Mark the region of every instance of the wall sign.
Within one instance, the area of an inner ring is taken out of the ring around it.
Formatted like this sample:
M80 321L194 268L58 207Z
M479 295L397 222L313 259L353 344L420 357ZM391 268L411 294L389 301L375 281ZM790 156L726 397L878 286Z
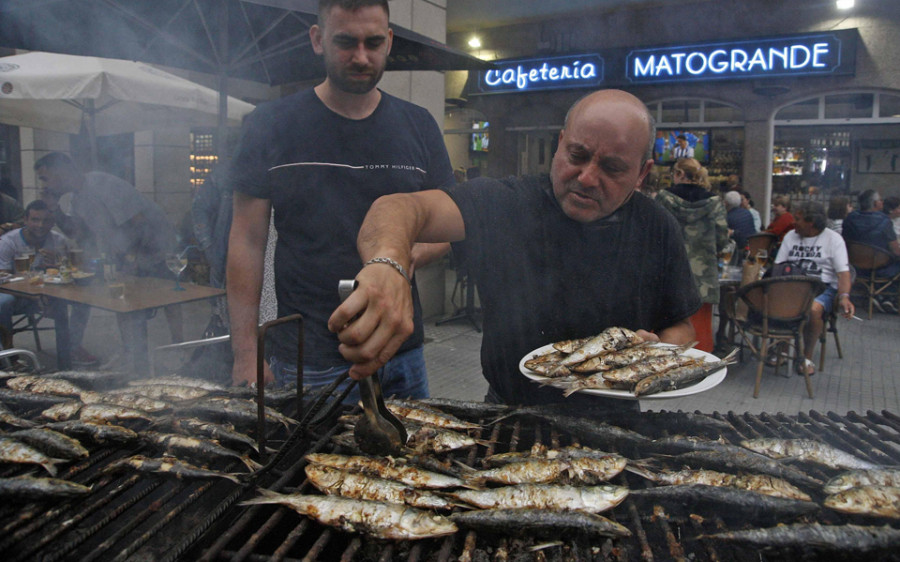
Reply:
M584 54L549 58L496 61L494 69L479 72L479 89L482 93L515 92L568 88L574 88L598 86L604 81L604 59L596 54Z
M628 81L633 84L668 82L704 81L722 79L753 79L784 76L808 76L852 73L855 59L856 29L840 31L728 42L690 44L674 47L662 47L630 50L626 58L626 76Z

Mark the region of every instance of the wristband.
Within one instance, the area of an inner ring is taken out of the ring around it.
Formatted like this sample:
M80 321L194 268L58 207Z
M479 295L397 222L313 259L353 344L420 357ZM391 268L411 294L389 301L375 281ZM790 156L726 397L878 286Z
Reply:
M411 280L408 274L402 265L396 261L390 258L386 257L376 257L367 261L363 266L364 267L374 264L379 263L388 265L392 267L399 272L411 286Z
M843 296L850 297L850 294L848 293L841 293L837 296L840 298L845 297Z

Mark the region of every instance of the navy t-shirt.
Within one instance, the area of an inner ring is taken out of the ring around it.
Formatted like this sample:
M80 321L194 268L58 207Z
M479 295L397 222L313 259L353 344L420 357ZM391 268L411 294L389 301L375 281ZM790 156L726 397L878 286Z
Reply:
M453 174L440 129L427 110L384 93L376 110L365 119L352 120L332 112L310 89L260 106L246 118L240 144L231 165L230 180L234 190L254 197L272 200L278 239L275 252L275 275L279 317L300 312L304 318L304 362L307 367L324 368L347 363L338 351L338 338L327 330L327 320L339 304L338 280L355 278L361 266L356 246L357 232L371 204L382 195L436 188L453 183ZM273 335L275 355L294 364L296 360L296 333L281 329ZM418 297L414 290L416 331L401 348L401 352L422 344L424 338Z
M461 243L476 281L484 317L484 327L481 357L484 375L495 392L507 403L528 404L577 400L563 398L560 390L541 388L520 374L518 362L533 349L557 341L595 335L612 325L635 329L660 330L691 316L701 304L686 255L677 221L659 205L638 192L610 217L586 225L569 219L562 211L552 193L548 176L499 179L480 178L446 189L459 208L465 223L466 239Z

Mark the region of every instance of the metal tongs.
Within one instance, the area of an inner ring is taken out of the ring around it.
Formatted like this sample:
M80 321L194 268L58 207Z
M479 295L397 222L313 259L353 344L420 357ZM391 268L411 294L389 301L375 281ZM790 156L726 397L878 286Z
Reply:
M363 405L364 415L357 421L354 431L354 439L361 450L367 453L377 455L399 455L403 453L408 436L405 428L398 418L389 411L384 402L378 372L359 381L360 394ZM357 280L340 280L338 290L342 303L357 287Z

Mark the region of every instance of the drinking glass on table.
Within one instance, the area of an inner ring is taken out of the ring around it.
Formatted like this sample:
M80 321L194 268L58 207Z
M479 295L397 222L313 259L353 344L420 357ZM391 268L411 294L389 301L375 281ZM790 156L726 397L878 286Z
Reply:
M759 249L756 254L756 264L762 266L766 264L768 260L768 252L764 249Z
M169 253L166 257L166 265L175 276L175 285L172 290L179 291L184 291L185 289L180 284L180 276L181 274L187 266L188 262L186 251L183 251L179 253Z
M17 254L14 258L14 268L16 273L27 273L30 269L31 260L27 254Z

